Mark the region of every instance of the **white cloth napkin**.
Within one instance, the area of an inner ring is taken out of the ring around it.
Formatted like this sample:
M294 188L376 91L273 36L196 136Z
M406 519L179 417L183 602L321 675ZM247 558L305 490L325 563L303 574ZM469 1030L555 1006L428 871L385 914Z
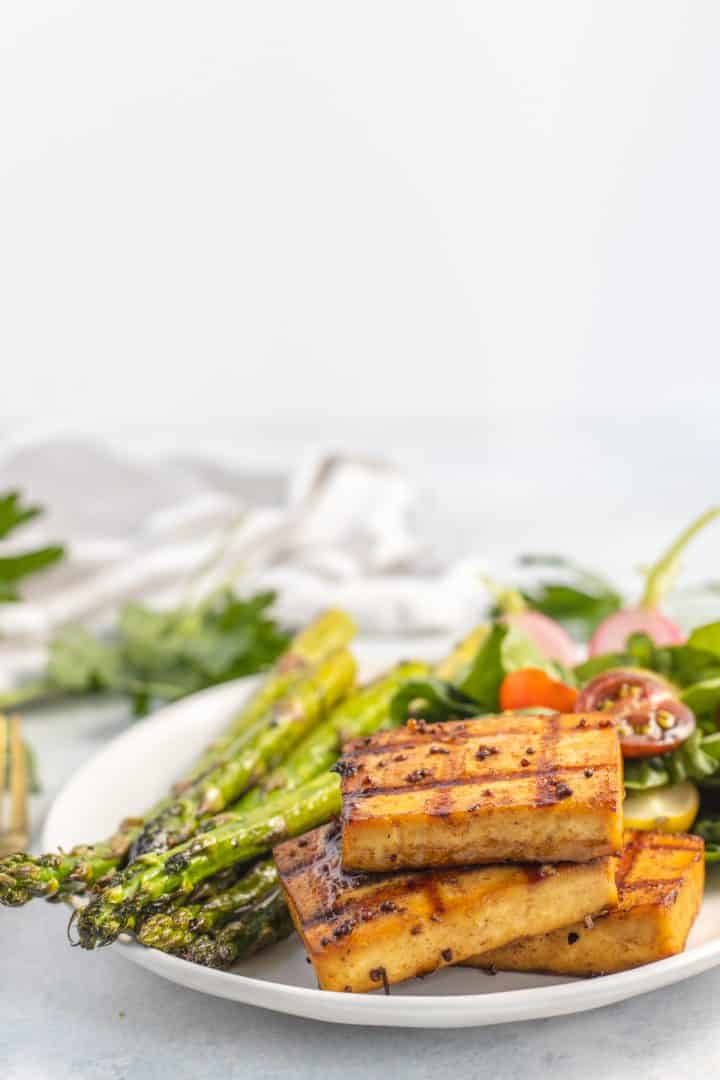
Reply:
M42 661L47 644L59 627L76 622L102 627L111 625L119 606L131 599L161 605L197 598L227 579L243 595L267 587L278 591L278 615L292 623L301 623L326 606L341 606L353 614L363 631L389 634L458 633L479 619L488 602L480 577L485 568L482 560L470 558L448 568L439 567L423 543L415 489L402 474L386 463L329 453L306 455L291 477L230 470L198 461L141 462L122 459L104 447L91 443L55 440L17 450L0 461L0 490L21 489L28 500L45 505L48 513L0 544L0 555L59 540L69 547L65 562L26 583L21 603L0 605L0 682L4 684Z

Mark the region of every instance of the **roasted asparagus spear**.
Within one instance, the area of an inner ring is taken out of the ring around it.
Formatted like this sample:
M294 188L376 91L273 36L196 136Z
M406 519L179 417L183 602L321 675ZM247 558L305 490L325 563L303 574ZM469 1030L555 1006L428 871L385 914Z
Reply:
M227 813L221 816L222 824L203 832L169 852L145 854L114 877L110 885L100 892L80 914L77 924L80 944L87 948L112 943L121 932L134 929L140 920L169 901L189 895L196 886L209 877L231 865L255 858L267 852L282 839L302 834L340 813L340 778L334 773L326 773L291 793L279 796L268 806L249 812Z
M140 817L125 819L110 839L93 844L79 845L69 851L33 856L26 853L18 853L0 861L0 905L19 906L34 898L61 899L83 892L124 863L130 850L148 825L175 803L177 791L185 790L219 761L233 742L252 731L280 698L307 673L308 668L348 642L354 633L353 621L342 611L328 611L296 635L285 654L279 659L264 682L235 716L224 733L207 748L192 768L174 787L174 791Z
M238 742L231 743L224 758L172 802L168 809L147 822L133 846L131 857L137 857L152 851L166 850L184 842L194 834L201 821L224 810L233 803L250 787L282 760L301 738L314 728L335 704L348 692L354 680L356 668L352 655L343 648L332 653L306 674L285 697L272 706L269 714L258 722L258 730L246 743L241 735Z

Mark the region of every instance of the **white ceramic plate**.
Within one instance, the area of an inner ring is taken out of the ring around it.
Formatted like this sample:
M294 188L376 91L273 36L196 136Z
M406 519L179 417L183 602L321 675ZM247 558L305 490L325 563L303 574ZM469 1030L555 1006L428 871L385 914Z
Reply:
M352 995L318 990L298 939L294 938L272 947L230 972L216 972L127 941L113 946L127 959L174 982L202 992L295 1015L339 1023L442 1028L473 1026L566 1014L613 1003L676 982L720 963L720 890L711 879L686 951L681 955L624 973L588 980L504 974L491 977L472 969L446 969L424 980L414 980L394 988L389 998L382 994ZM110 834L121 818L161 796L173 780L223 725L253 687L254 680L246 680L200 693L162 710L113 741L82 768L61 791L48 816L43 841L46 851ZM363 672L369 676L397 659L394 651L373 648L370 653L358 650Z

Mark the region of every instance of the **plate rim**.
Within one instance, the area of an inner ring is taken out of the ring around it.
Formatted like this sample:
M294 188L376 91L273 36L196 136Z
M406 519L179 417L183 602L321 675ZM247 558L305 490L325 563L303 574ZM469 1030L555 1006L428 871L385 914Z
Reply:
M591 979L575 979L557 984L471 994L427 995L417 996L400 993L350 994L299 986L243 974L209 969L125 939L111 946L127 960L174 983L218 997L297 1016L336 1023L375 1026L451 1028L480 1026L571 1014L609 1005L687 979L720 963L720 932L718 937L671 957L624 972ZM165 706L114 737L74 771L54 798L45 819L40 840L45 851L57 846L58 827L55 823L76 788L123 745L143 737L144 732L173 726L177 714L195 710L202 701L219 708L224 697L234 707L259 681L259 675L212 687Z

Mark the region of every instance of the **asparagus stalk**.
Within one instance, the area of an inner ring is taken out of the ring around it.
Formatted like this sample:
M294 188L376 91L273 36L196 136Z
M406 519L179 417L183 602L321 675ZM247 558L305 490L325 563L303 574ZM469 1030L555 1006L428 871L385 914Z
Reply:
M428 673L428 665L405 661L334 708L330 718L305 737L282 765L239 801L231 810L234 815L277 800L281 796L328 770L338 758L342 743L350 738L360 737L377 729L387 717L387 710L393 695L406 679L420 677ZM211 890L208 902L193 895L194 904L154 915L145 921L138 936L144 944L171 951L182 949L203 930L208 932L229 912L250 901L244 898L247 890L252 898L256 872L252 869L236 888ZM204 884L211 887L218 878L214 878Z
M243 865L233 866L202 882L186 899L186 903L202 905L216 898L221 892L225 892L237 883L239 879L247 873L248 867Z
M212 968L227 969L238 960L246 958L266 947L288 936L292 931L293 925L281 890L277 889L237 919L232 920L215 934L200 935L184 950L183 958Z
M235 740L252 729L254 724L266 714L273 704L286 695L306 672L331 653L346 646L355 634L354 624L346 612L330 610L321 615L295 636L286 651L276 662L268 677L242 707L225 731L211 744L183 777L175 783L173 790L178 795L224 758Z
M229 906L220 895L217 901L217 913L211 909L206 918L201 904L147 920L139 934L144 943L181 952L186 959L214 967L225 967L278 939L278 921L287 920L282 936L291 929L282 894L274 898L264 899L253 907L252 912L222 927L223 917ZM303 741L281 771L271 775L265 785L269 803L284 796L272 791L273 781L280 778L282 771L288 790L304 769L311 770L320 759L327 765L331 752L336 757L342 743L348 739L368 734L380 727L387 716L387 707L395 691L406 679L426 674L427 666L419 664L402 664L385 677L338 706L329 720ZM472 658L486 632L485 627L479 627L464 639L435 669L448 679L455 677ZM248 895L253 885L253 871L238 880L232 891L237 895ZM257 798L258 788L238 804L236 814ZM380 699L384 699L382 709L374 709ZM337 736L333 741L331 728L336 728ZM147 939L143 938L147 926Z
M0 906L21 906L35 898L58 900L83 892L114 870L124 858L139 829L136 820L128 819L109 840L88 846L78 845L70 851L33 856L22 852L11 855L0 861Z
M261 861L236 882L225 889L221 888L207 899L153 915L144 921L137 936L142 945L173 953L184 953L200 935L211 933L232 920L238 919L245 910L255 905L279 888L278 873L272 858Z
M257 804L264 796L270 804L278 795L274 788L282 781L289 791L298 777L309 780L309 772L320 759L327 768L338 755L340 745L349 739L369 734L387 721L387 707L396 689L407 679L419 677L427 673L427 666L420 664L402 664L388 675L338 706L329 720L304 740L281 769L270 775L261 789L256 788L241 800L236 809L241 810ZM210 932L219 924L211 917L206 929L193 934L188 924L193 915L202 924L202 906L188 915L171 913L165 916L156 916L158 929L152 942L145 941L162 949L160 927L171 948L176 947L186 959L215 967L225 967L274 941L276 909L284 909L284 900L279 896L276 902L254 912L253 919L244 918L227 926L214 934ZM449 680L457 678L472 659L487 632L487 628L481 625L464 638L445 659L435 666L436 673ZM372 707L392 683L392 688L384 702L384 709L378 712ZM332 728L337 728L338 735L334 737ZM243 878L239 879L237 888L242 886ZM144 926L152 926L152 917ZM252 871L246 877L251 881Z
M135 928L143 917L162 907L170 900L188 896L202 881L230 866L261 856L283 839L302 834L340 813L341 806L340 779L335 773L326 773L295 791L279 797L271 806L246 813L224 815L224 823L197 836L169 852L147 854L116 875L111 884L92 900L80 914L78 921L79 943L87 949L111 943L121 933Z
M36 897L57 900L85 891L123 863L143 831L144 825L173 806L176 792L184 790L222 758L230 745L245 733L249 738L256 734L259 720L266 715L271 706L302 678L307 669L353 638L354 628L351 618L341 611L327 611L298 633L263 683L238 713L224 733L206 749L192 768L174 787L173 793L158 802L141 818L126 819L110 839L91 845L79 845L70 851L33 856L26 853L18 853L0 861L0 905L21 906Z
M298 744L283 764L274 770L258 785L241 798L235 809L248 810L263 804L277 791L287 792L303 784L331 767L340 755L342 744L350 739L364 736L378 729L387 718L390 702L401 685L407 680L426 676L429 672L428 665L418 662L403 662L335 707L327 720L316 728Z
M308 735L290 755L284 765L269 775L264 783L256 787L238 802L230 811L234 818L263 803L267 806L277 802L289 792L329 769L338 759L343 741L368 734L380 727L387 718L389 704L396 691L407 679L420 677L428 672L428 665L405 661L334 708L330 718ZM212 893L214 878L204 884L211 889L211 898L206 902L194 895L192 904L154 915L144 921L138 935L142 943L165 951L182 952L200 935L211 931L223 921L227 921L241 905L250 903L255 893L257 870L253 869L229 889L220 887ZM272 861L260 865L272 884L278 884Z
M322 661L284 698L272 708L270 717L251 741L241 747L230 746L226 758L191 787L164 812L148 822L133 846L132 856L137 857L152 851L166 850L184 842L194 834L202 820L220 812L233 803L251 786L287 755L290 749L319 722L326 713L347 691L355 677L356 663L348 650L338 650Z
M269 675L242 707L222 734L210 744L186 773L173 784L171 791L150 809L144 816L146 826L172 810L176 802L176 797L183 794L214 768L232 756L236 756L266 728L269 712L295 690L302 690L303 681L314 666L336 651L344 648L354 636L355 626L347 613L336 610L329 610L317 618L294 637L285 653L277 660ZM130 854L131 859L150 849L138 837L138 844L134 843Z

